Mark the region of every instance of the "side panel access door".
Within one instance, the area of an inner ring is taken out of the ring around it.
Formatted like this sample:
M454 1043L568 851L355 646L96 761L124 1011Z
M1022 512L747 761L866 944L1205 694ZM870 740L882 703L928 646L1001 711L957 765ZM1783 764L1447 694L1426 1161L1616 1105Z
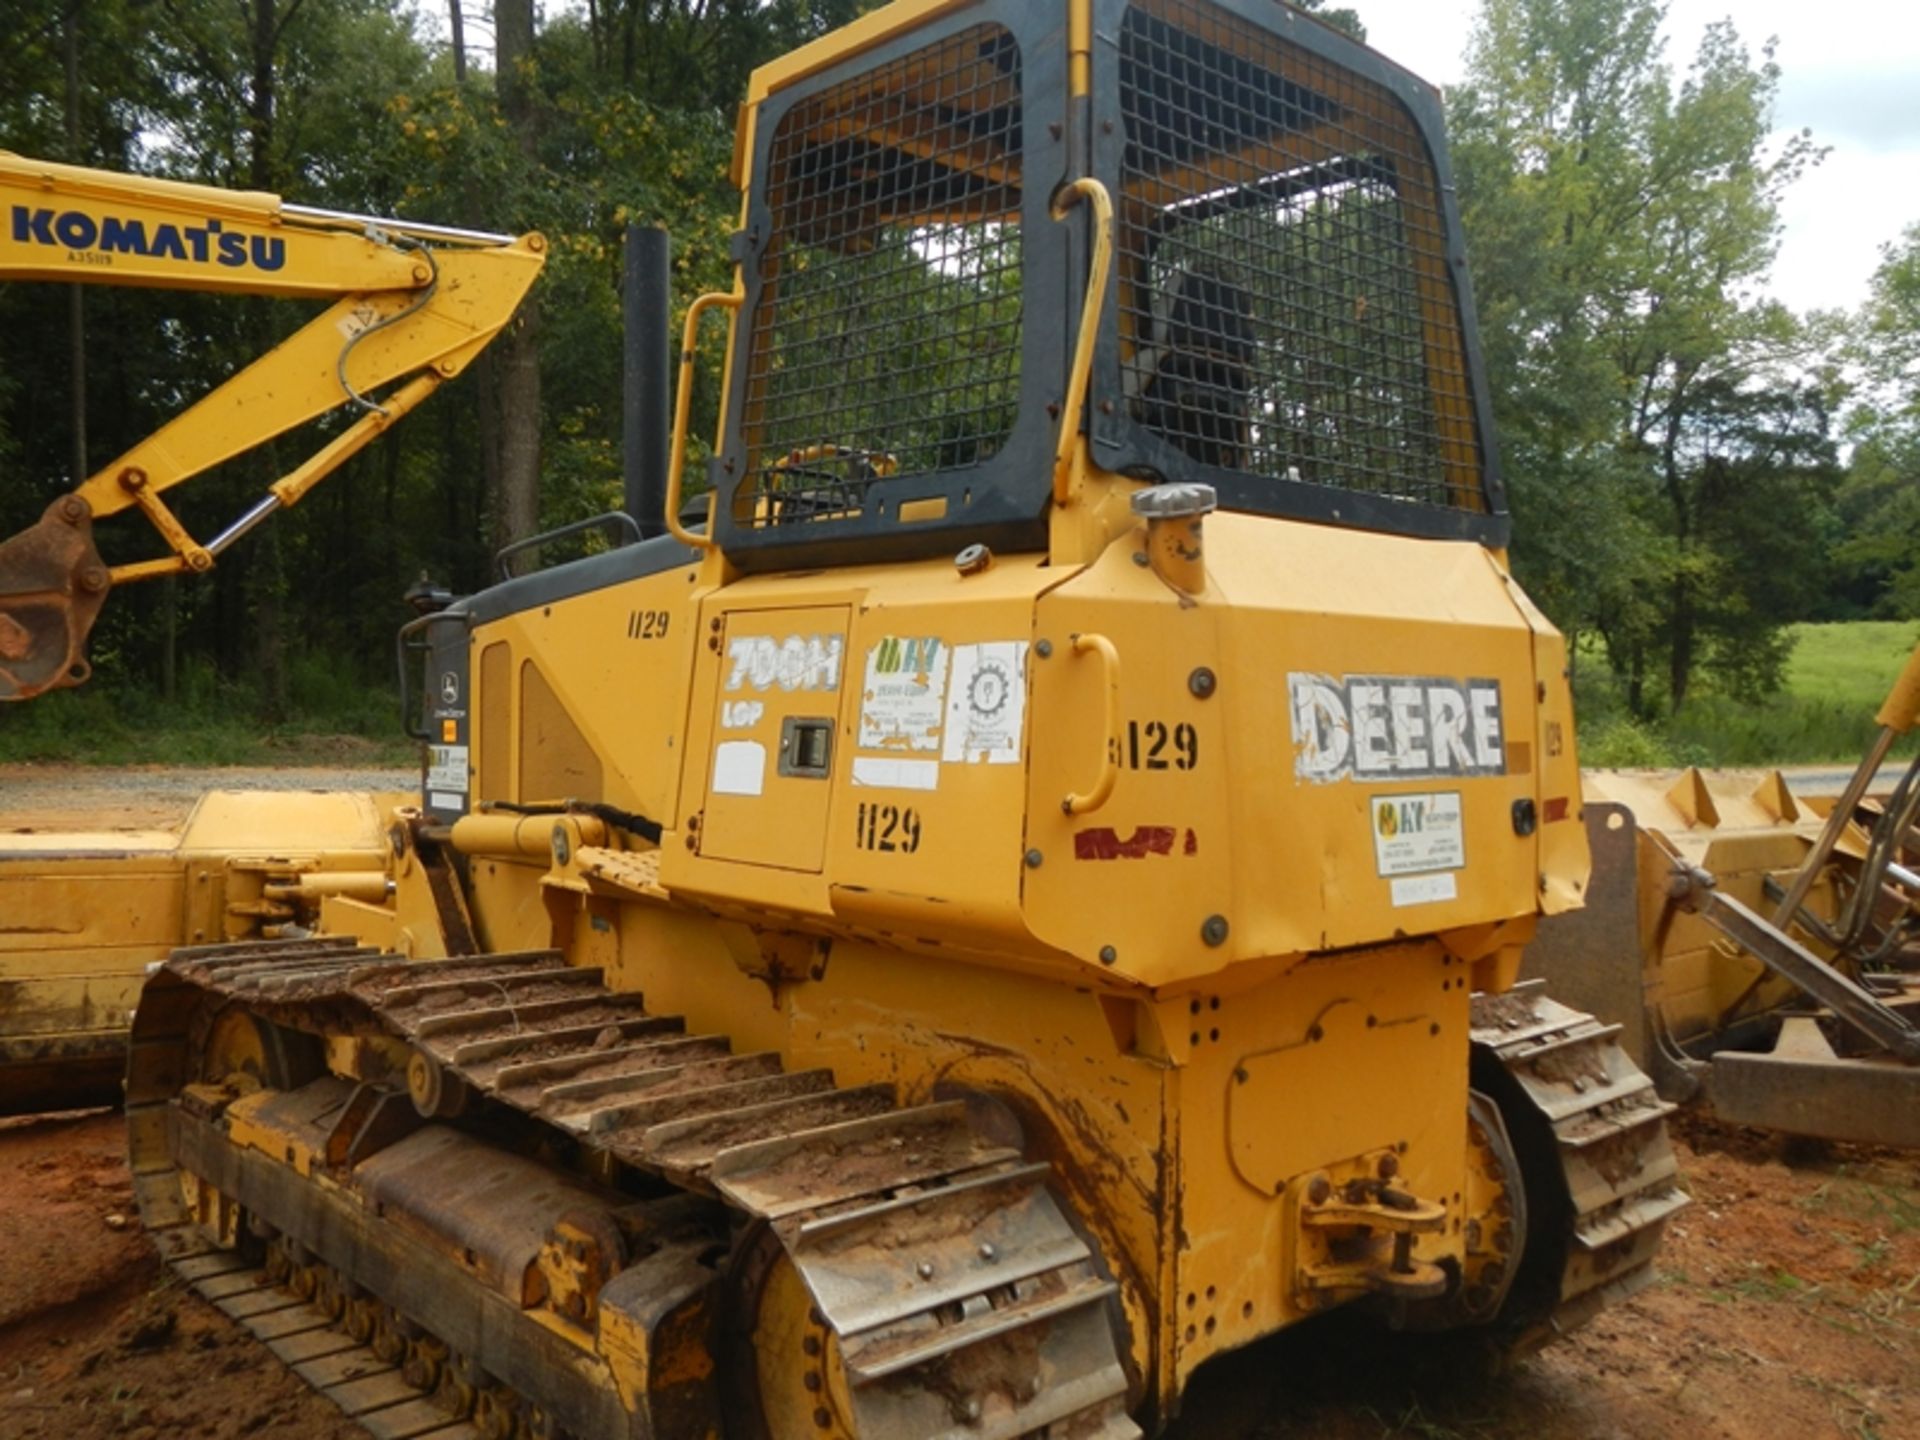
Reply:
M703 857L812 873L822 870L828 826L835 752L840 743L849 607L839 605L729 612L720 631L722 661L714 721L714 742L699 846Z

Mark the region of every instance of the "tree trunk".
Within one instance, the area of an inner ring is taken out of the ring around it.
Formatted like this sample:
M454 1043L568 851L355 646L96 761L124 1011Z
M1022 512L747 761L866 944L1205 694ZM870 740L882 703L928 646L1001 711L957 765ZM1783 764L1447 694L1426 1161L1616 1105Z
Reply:
M253 0L251 50L251 80L248 109L249 159L249 184L256 190L272 190L272 159L271 150L275 108L275 71L274 60L278 37L277 0Z
M528 297L515 322L494 349L499 413L499 479L493 507L493 536L496 548L534 534L538 524L541 450L541 398L539 360L540 312L537 298ZM496 77L502 112L512 130L523 159L531 170L537 159L537 102L533 87L523 73L523 63L531 59L534 39L533 0L496 0Z
M464 83L467 73L462 0L449 0L449 11L454 71L456 83Z
M495 549L536 533L539 521L539 482L541 455L541 397L539 363L539 310L533 302L526 303L505 340L496 368L499 380L500 478L499 502L495 514Z
M178 583L176 578L169 576L159 581L162 628L162 642L160 654L160 689L162 702L171 705L177 698L178 650Z
M1687 696L1694 656L1697 623L1692 584L1684 575L1675 579L1672 589L1670 619L1669 680L1671 713L1678 714Z

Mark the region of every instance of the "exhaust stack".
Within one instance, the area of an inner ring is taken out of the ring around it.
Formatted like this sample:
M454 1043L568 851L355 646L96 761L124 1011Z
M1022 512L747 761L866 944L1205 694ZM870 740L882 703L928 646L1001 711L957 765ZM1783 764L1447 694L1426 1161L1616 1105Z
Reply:
M623 504L646 539L666 533L664 511L671 430L670 333L671 312L670 237L664 228L631 224L626 235L623 305L624 360L623 367Z

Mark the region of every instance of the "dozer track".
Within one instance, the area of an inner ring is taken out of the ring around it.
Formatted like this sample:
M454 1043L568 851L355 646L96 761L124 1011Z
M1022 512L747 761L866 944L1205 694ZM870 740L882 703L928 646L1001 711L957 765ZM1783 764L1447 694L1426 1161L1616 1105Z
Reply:
M1620 1028L1548 998L1542 981L1533 980L1500 995L1475 995L1472 1014L1476 1090L1501 1092L1501 1109L1518 1145L1529 1194L1564 1200L1565 1214L1533 1214L1519 1285L1531 1282L1538 1293L1515 1296L1511 1355L1526 1352L1583 1324L1602 1308L1635 1294L1653 1280L1653 1263L1666 1222L1688 1204L1664 1121L1675 1107L1659 1099L1652 1080L1635 1065L1619 1043Z
M171 1265L376 1436L692 1436L713 1433L717 1388L753 1389L754 1341L731 1337L717 1288L762 1278L783 1256L805 1284L809 1314L791 1361L819 1397L811 1432L879 1440L1136 1437L1110 1315L1115 1289L1048 1189L1050 1170L987 1135L962 1101L901 1107L888 1084L840 1089L827 1069L787 1071L775 1055L735 1054L725 1036L697 1035L551 951L412 962L337 938L179 949L151 979L135 1022L128 1099L131 1157L143 1218ZM551 1232L555 1195L577 1198L562 1235L626 1234L633 1263L587 1279L572 1307L582 1333L565 1337L568 1305L525 1306L521 1278ZM259 1019L264 1051L307 1046L310 1059L266 1052L259 1067L291 1084L251 1110L206 1083L208 1035L235 1009ZM391 1038L412 1046L407 1087L353 1082L325 1072L312 1039ZM640 1331L653 1340L645 1397L622 1396L606 1355ZM210 1238L208 1195L243 1218L232 1240L273 1245L264 1268ZM664 1181L640 1197L590 1183L616 1166ZM270 1156L241 1135L262 1124L306 1139ZM479 1428L423 1397L435 1387ZM571 1168L534 1155L581 1157ZM547 1206L523 1224L519 1206Z

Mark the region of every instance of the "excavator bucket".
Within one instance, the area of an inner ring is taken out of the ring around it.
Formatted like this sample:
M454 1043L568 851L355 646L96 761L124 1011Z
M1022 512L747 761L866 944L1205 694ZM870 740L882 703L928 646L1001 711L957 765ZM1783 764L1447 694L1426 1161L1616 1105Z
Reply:
M85 644L112 581L92 540L91 512L84 501L72 494L55 502L35 525L0 543L0 700L25 700L45 692L83 683L91 672L85 657Z

